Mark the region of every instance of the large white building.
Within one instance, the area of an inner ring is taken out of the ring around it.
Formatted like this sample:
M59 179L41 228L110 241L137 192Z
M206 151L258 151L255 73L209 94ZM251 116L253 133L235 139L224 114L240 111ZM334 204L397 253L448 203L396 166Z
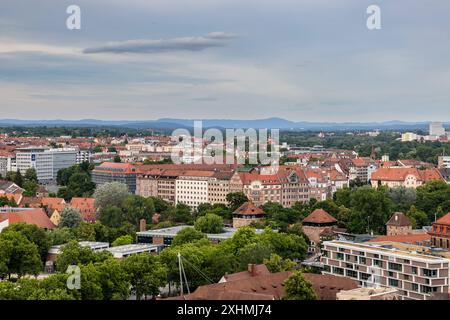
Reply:
M29 147L25 148L17 149L16 160L17 171L20 171L23 175L29 168L35 168L39 182L44 183L49 183L56 180L58 171L76 164L77 156L77 150L75 149L64 148L56 149L51 149L44 147Z
M175 182L175 204L181 203L185 204L194 209L196 209L200 204L205 203L209 203L209 184L208 182L211 176L211 172L199 172L199 176L180 176ZM200 176L202 173L209 176Z
M429 128L429 135L432 136L440 137L441 136L445 136L446 134L445 129L442 122L431 122Z

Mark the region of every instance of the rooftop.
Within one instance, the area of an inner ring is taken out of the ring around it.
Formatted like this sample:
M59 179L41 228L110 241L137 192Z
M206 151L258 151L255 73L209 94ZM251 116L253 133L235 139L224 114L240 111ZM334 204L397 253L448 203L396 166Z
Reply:
M182 225L173 227L144 231L135 233L139 236L150 237L175 237L177 233L185 228L193 226ZM207 238L211 240L225 240L231 238L235 233L238 229L234 228L230 228L224 227L224 232L217 234L206 234ZM264 232L260 229L255 229L257 234Z
M407 258L408 259L412 258L425 262L448 262L448 260L442 256L435 255L431 255L428 247L418 246L407 246L400 243L393 242L375 243L364 243L364 244L347 241L326 241L323 245L331 245L329 246L337 245L341 247L346 247L349 249L354 249L356 248L373 252L374 253L383 253L387 255L393 255ZM424 250L419 253L418 250Z

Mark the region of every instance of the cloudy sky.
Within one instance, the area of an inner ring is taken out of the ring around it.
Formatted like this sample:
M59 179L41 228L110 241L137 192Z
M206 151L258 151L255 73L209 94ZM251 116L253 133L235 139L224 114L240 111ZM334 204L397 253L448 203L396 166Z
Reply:
M127 0L0 0L0 118L41 119L80 119L84 118L141 120L165 117L250 119L270 117L280 117L297 121L317 121L450 120L450 1L445 0ZM66 8L73 3L81 7L81 30L67 30L66 25ZM372 4L380 5L382 29L371 31L366 28L367 7Z

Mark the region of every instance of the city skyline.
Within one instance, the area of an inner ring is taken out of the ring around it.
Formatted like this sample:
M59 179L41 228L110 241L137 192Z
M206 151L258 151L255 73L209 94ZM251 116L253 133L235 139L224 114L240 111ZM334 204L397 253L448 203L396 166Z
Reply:
M83 119L128 120L170 118L203 119L259 119L278 117L295 121L322 122L366 122L399 120L408 121L443 121L450 119L449 90L450 62L444 58L450 53L450 47L446 41L450 23L445 17L450 4L434 1L426 5L418 1L377 2L381 9L382 30L368 30L366 26L367 8L373 2L349 0L339 4L329 1L248 1L244 3L233 1L191 1L184 7L180 1L130 1L125 5L119 1L76 1L81 10L81 30L67 30L66 25L68 1L43 1L33 10L23 9L32 5L30 1L22 0L0 4L0 92L1 98L0 119Z

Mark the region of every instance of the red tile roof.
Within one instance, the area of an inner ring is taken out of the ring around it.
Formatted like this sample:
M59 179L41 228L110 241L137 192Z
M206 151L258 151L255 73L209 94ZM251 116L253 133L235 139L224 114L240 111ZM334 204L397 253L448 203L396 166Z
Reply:
M408 175L412 175L416 177L417 180L425 182L433 180L443 180L439 173L438 169L430 169L420 170L416 168L380 168L371 175L372 180L389 181L404 181Z
M388 226L412 226L410 219L404 214L400 212L395 212L386 224Z
M358 282L354 280L349 278L330 275L326 275L309 273L303 273L304 278L311 283L316 294L320 300L336 300L336 294L342 290L349 290L358 288Z
M411 244L417 244L421 242L430 240L431 238L430 234L425 233L422 233L418 234L396 235L386 236L388 235L382 236L380 236L370 240L367 242L395 242Z
M77 209L79 211L83 221L90 222L95 222L96 220L96 215L95 198L72 198L71 202L70 203L70 207Z
M303 222L319 224L328 223L335 223L338 221L333 217L329 214L329 213L322 209L316 209L303 220Z
M14 223L23 222L28 224L32 224L36 225L41 228L46 229L53 229L56 227L51 221L46 214L43 209L36 209L32 210L29 210L16 212L0 213L0 216L5 215L9 221L10 225Z
M246 202L243 204L237 209L233 212L234 214L249 215L263 215L265 214L263 210L257 207L251 202Z
M448 213L434 222L433 224L439 224L450 225L450 212Z

